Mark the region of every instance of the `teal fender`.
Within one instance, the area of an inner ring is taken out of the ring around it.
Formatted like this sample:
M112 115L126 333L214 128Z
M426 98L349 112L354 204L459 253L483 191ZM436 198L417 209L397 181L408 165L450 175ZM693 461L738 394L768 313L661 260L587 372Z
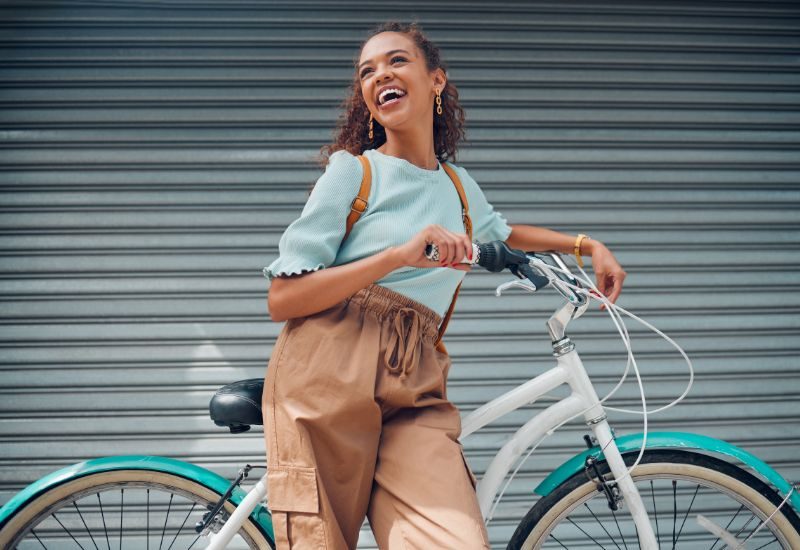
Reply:
M98 458L71 465L54 472L34 482L18 493L0 509L0 527L20 508L46 490L76 478L91 474L116 470L130 469L153 470L172 474L195 481L223 495L232 482L213 472L193 464L169 458L156 456L128 455ZM273 541L274 539L271 517L267 509L259 503L250 516ZM238 506L247 494L242 488L236 486L229 500Z
M792 490L792 485L766 463L747 451L721 440L697 434L678 432L648 432L646 444L646 449L660 449L669 448L694 449L727 456L733 458L746 465L771 484L785 497ZM594 447L570 459L554 471L535 488L535 492L543 496L547 495L563 482L576 473L583 471L584 463L587 456L599 457L601 453L599 447ZM623 436L615 439L618 449L623 453L641 450L642 433ZM789 499L794 509L800 513L800 495L796 490Z

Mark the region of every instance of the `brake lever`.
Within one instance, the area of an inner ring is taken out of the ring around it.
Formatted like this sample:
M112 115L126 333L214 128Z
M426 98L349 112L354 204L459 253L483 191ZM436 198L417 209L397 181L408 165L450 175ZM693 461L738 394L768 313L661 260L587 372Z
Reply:
M527 278L536 289L544 288L550 284L550 281L548 277L535 273L529 263L518 264L509 266L510 271L520 278Z
M497 287L495 295L500 296L503 290L513 287L519 287L531 292L535 292L540 289L546 287L550 282L547 277L534 273L533 269L527 264L519 264L509 266L509 270L517 276L520 280L514 280L504 283Z
M501 296L502 292L512 287L519 287L524 289L532 293L537 291L537 289L531 282L526 279L518 279L509 281L498 286L496 290L496 296Z

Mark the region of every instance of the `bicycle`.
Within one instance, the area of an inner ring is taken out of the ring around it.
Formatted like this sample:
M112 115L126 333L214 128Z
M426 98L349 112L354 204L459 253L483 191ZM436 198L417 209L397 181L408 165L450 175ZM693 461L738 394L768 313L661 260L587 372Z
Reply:
M503 416L533 402L558 387L567 386L572 393L529 419L501 448L476 486L478 501L487 523L518 468L550 432L580 416L593 434L585 436L588 448L554 470L534 490L541 496L521 520L507 546L514 549L563 548L660 548L769 548L800 549L800 494L792 485L756 456L721 440L692 433L647 431L647 415L676 405L690 390L668 405L649 412L625 326L617 310L644 322L605 299L581 268L582 278L569 270L559 253L529 253L510 249L500 240L476 246L473 262L495 273L509 269L517 278L497 287L496 296L515 286L532 293L549 286L566 299L547 322L557 366L481 406L463 419L461 439ZM194 464L157 456L112 456L85 461L59 470L27 486L0 509L0 548L111 548L112 541L138 548L204 548L209 549L274 547L265 475L246 493L240 485L252 469L266 467L246 465L233 482ZM592 298L604 303L628 349L628 363L620 381L610 393L600 399L566 331L568 323L584 314ZM224 386L211 398L210 415L215 423L237 434L262 423L261 400L264 379L249 379ZM617 410L603 404L626 379L632 365L640 387L645 431L616 438L608 422L605 410ZM690 360L673 341L645 322L677 347L692 368Z

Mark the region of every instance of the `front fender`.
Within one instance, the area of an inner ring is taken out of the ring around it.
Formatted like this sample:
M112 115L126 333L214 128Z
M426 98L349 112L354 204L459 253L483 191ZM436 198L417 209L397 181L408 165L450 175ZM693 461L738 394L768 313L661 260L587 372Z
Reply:
M679 432L647 432L646 449L680 448L701 450L730 457L746 465L771 484L785 497L793 487L770 466L754 455L725 441L698 434ZM599 447L595 446L571 458L550 474L534 489L537 494L545 496L574 474L582 471L587 456L591 455L596 458L602 454ZM621 453L641 450L642 433L626 435L614 440ZM796 490L789 499L794 509L800 513L800 495Z
M32 483L18 493L0 509L0 527L24 505L44 492L67 481L87 475L107 471L132 469L151 470L174 474L197 482L223 495L232 482L211 471L196 465L178 460L159 456L127 455L97 458L64 467ZM251 519L256 522L269 537L274 541L271 516L265 507L259 503L250 515ZM239 487L235 487L229 500L238 506L247 493Z

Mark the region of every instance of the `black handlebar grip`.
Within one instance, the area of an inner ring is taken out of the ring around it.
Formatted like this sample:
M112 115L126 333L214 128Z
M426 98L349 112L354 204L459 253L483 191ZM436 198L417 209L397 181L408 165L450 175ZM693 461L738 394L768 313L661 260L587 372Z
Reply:
M463 257L462 263L477 264L491 272L500 272L508 268L516 275L526 277L538 288L543 288L549 284L549 280L545 277L534 272L532 268L528 265L529 259L524 251L512 249L503 241L493 241L486 243L473 243L473 249L472 260ZM432 261L438 261L438 247L434 244L427 244L425 248L425 256Z

